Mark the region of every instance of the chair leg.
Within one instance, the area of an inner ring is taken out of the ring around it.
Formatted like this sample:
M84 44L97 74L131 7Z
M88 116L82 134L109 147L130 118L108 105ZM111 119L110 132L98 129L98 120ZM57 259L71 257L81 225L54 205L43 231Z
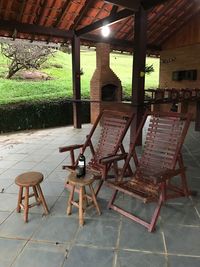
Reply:
M102 179L99 181L99 183L96 190L95 194L96 198L104 182Z
M101 215L101 212L98 204L96 198L94 190L92 186L93 185L89 185L89 186L91 193L92 199L95 206L99 215Z
M83 187L81 186L79 190L79 225L82 226L83 226L84 222L83 215Z
M72 186L70 192L69 199L68 200L67 211L67 215L71 215L72 211L72 203L74 195L75 187L76 186Z
M117 196L118 190L115 189L111 198L109 202L107 207L108 207L109 210L111 207L111 206L115 200L116 196Z
M25 187L25 192L24 207L24 221L27 222L28 222L28 218L29 204L29 187Z
M187 178L185 172L186 171L182 171L181 175L180 173L182 184L182 188L183 192L186 197L189 197L190 194L187 183ZM184 166L183 158L181 152L178 157L178 163L180 168L183 168Z
M156 223L160 213L161 207L163 202L163 198L162 193L159 198L157 206L153 214L149 227L148 226L148 231L150 232L154 231Z
M36 186L36 187L38 191L39 196L42 204L45 211L46 216L48 213L49 215L49 211L44 197L43 193L39 184L37 185Z
M22 198L23 194L23 188L21 185L19 188L18 201L17 205L17 209L16 209L18 213L21 211Z
M163 194L161 193L157 203L157 206L152 216L150 223L142 219L141 219L133 214L113 204L117 195L118 191L119 190L115 189L113 194L108 204L108 208L111 209L112 209L118 212L124 216L144 226L148 229L149 232L152 232L155 228L156 223L159 216L159 215L163 201Z
M184 193L186 197L189 197L190 193L189 195L189 191L187 183L187 178L185 172L185 171L181 173L182 186L183 190Z

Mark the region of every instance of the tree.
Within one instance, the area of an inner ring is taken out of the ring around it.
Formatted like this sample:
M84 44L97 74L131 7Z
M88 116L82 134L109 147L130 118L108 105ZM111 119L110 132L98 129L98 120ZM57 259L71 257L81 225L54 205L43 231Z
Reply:
M9 59L8 65L9 71L8 69L8 73L6 76L7 79L11 78L14 74L20 70L25 69L39 69L42 64L48 59L49 55L53 54L53 52L52 48L36 45L29 45L20 43L14 44L9 44L1 43L1 51L3 55Z

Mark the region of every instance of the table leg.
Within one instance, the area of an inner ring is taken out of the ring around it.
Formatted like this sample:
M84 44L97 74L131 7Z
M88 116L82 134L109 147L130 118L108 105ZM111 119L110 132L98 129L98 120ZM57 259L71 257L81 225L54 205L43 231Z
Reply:
M29 203L29 187L27 187L29 186L25 187L25 197L24 202L25 200L24 207L24 221L27 222L28 222L28 217Z
M86 196L86 190L84 185L83 187L83 210L85 210L88 205L88 200Z
M72 211L72 203L74 195L75 188L74 184L72 187L71 185L70 195L69 196L67 210L67 215L71 215Z
M41 188L39 184L37 185L36 186L36 187L38 191L41 202L45 211L45 214L48 215L49 213L49 212L45 199Z
M19 188L18 202L17 207L17 212L19 213L21 210L22 199L23 193L23 188L21 185Z
M83 188L81 185L79 192L79 225L82 226L83 226L84 222L83 215Z

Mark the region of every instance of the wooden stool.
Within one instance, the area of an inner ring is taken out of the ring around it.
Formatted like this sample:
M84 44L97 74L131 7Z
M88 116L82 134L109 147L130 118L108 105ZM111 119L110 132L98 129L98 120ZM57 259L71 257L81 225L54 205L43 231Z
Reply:
M49 212L46 202L41 189L40 184L43 180L43 174L39 172L26 172L16 177L15 182L20 188L19 189L18 201L17 208L17 212L21 212L21 208L24 209L24 221L27 222L28 220L28 214L29 208L33 207L33 206L42 204L44 208L44 209L46 216ZM35 203L29 204L29 198L34 196L36 201ZM29 194L29 187L32 187L33 191L33 193ZM25 187L25 196L23 196L23 190ZM22 200L24 200L24 204L23 205Z
M69 174L68 179L69 184L72 186L69 197L67 211L67 215L70 215L72 210L72 205L73 205L79 208L79 225L82 226L83 226L84 222L83 214L83 210L86 208L87 204L88 204L87 199L91 200L94 205L96 208L99 215L101 214L101 212L97 202L93 187L92 188L92 184L94 181L93 175L88 172L84 177L78 178L77 179L76 174L77 173L73 172ZM79 201L77 202L74 201L74 197L75 187L79 187ZM86 194L85 186L88 186L90 190L91 194L91 195Z

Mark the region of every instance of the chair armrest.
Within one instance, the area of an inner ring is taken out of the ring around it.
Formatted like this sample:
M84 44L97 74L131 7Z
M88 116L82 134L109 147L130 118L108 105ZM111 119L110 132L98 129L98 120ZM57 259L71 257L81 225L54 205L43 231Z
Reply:
M127 153L122 153L124 154L111 155L100 159L99 162L102 164L106 164L113 163L117 161L125 159L127 157Z
M151 177L153 178L155 182L160 183L158 182L162 182L171 178L185 171L186 169L186 167L182 168L176 169L175 170L165 169L162 171L158 173L157 173Z
M74 145L67 146L61 147L59 147L59 151L60 153L68 151L70 151L81 148L83 145L84 144L79 145L81 144L76 144Z

